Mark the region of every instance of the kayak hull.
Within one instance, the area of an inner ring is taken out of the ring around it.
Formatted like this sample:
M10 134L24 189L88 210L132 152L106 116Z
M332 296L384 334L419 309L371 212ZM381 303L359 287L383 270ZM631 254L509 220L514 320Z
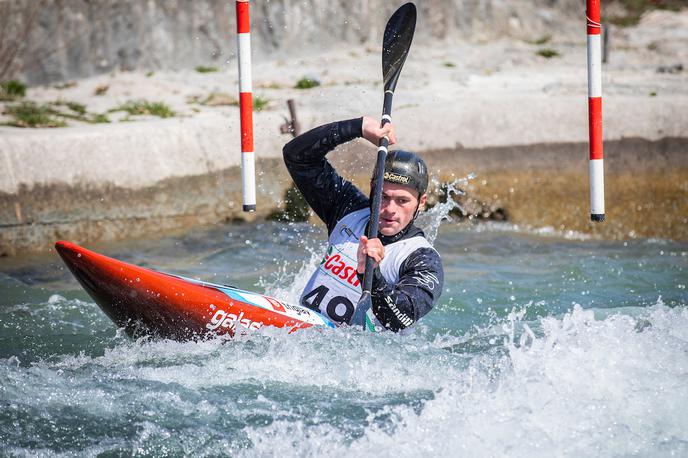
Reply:
M305 307L289 305L271 297L234 288L171 275L126 263L91 251L70 242L60 241L54 246L69 269L86 291L113 322L133 337L150 336L180 340L196 339L217 334L231 337L253 331L265 326L285 327L293 330L313 326L335 327L327 318Z

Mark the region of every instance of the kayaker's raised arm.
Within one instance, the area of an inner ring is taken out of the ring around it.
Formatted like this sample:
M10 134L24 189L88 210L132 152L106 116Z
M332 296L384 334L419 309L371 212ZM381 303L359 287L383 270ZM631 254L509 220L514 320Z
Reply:
M328 248L323 260L309 279L300 298L301 305L324 314L335 324L350 323L361 294L361 287L365 265L365 254L359 259L359 241L364 239L371 219L370 199L351 183L339 176L325 156L337 146L358 137L362 137L374 144L376 149L370 148L372 160L382 137L387 137L390 145L396 142L394 127L390 122L381 128L378 119L363 117L324 125L303 134L286 144L283 150L285 163L294 181L310 206L328 226ZM415 218L424 209L427 198L428 173L426 164L416 153L402 150L390 150L385 159L377 238L366 241L367 254L377 260L373 281L371 323L377 329L411 332L416 322L429 312L441 295L443 276L441 260L420 229L414 225Z
M341 216L368 206L368 198L349 182L341 177L327 160L325 156L337 146L362 136L363 118L355 118L348 120L335 122L323 125L298 136L284 146L283 153L285 164L297 187L313 210L327 226L329 234Z

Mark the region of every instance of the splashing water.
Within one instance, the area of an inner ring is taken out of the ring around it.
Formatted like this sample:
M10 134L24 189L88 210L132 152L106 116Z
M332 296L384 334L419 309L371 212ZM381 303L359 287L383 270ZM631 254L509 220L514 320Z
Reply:
M305 246L311 257L306 261L296 261L297 268L293 269L292 262L281 263L274 272L267 278L262 276L258 283L260 288L265 294L277 297L289 303L299 303L300 296L307 283L310 276L322 259L326 244L324 240L316 239ZM466 194L459 186L465 185L476 176L473 172L465 177L456 179L448 183L440 183L435 176L432 179L436 189L443 189L447 200L437 204L427 211L420 214L415 222L424 232L428 240L433 243L436 237L440 226L443 221L451 221L450 212L457 208L465 213L457 201L452 197Z
M262 291L267 295L276 297L288 303L297 304L300 302L300 297L312 273L317 267L323 257L325 246L324 242L320 242L314 247L306 247L311 257L306 260L293 263L285 263L279 266L278 270L267 278L261 277L258 284ZM296 264L297 268L295 270L292 264Z
M464 191L458 187L462 185L465 186L472 180L476 178L475 173L471 173L465 177L456 179L452 182L444 183L440 184L436 177L431 178L434 184L436 189L443 189L446 199L444 202L440 202L427 211L420 214L415 222L424 232L431 245L435 241L440 226L443 221L451 221L452 219L449 213L453 210L458 208L464 215L466 212L454 198L454 196L466 195Z
M685 278L688 267L688 245L674 242L634 240L623 243L573 239L492 225L468 230L444 223L433 235L445 267L445 291L440 301L412 336L364 333L354 329L307 329L291 334L285 330L265 328L249 337L230 342L219 339L185 343L145 339L131 340L116 329L55 258L33 266L0 265L0 455L19 456L273 456L629 456L685 456L688 452L688 301ZM135 247L119 245L117 257L144 261L161 270L214 280L216 276L249 289L261 289L286 300L297 297L308 273L321 258L326 234L307 225L263 223L254 225L234 225ZM429 221L448 215L440 207Z

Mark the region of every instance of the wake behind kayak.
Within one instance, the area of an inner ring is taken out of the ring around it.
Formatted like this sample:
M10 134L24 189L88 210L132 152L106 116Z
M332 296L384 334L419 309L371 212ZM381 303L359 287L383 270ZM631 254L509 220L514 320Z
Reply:
M163 273L126 263L91 251L70 242L58 241L55 246L62 259L82 286L113 322L133 337L150 336L180 340L195 339L214 334L221 334L229 336L258 329L264 326L286 327L293 330L317 325L335 327L329 319L305 307L287 304L265 295Z

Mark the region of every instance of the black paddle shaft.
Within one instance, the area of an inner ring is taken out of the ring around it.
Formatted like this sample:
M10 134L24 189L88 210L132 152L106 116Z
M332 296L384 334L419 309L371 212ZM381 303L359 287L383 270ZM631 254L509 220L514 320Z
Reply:
M381 127L391 122L392 105L394 93L399 76L409 51L415 29L417 14L415 5L410 2L403 5L392 15L386 26L383 40L382 63L384 86L384 97ZM379 142L374 181L374 186L372 192L371 217L367 235L369 239L377 238L378 230L385 162L387 156L389 141L387 137L383 137ZM365 329L365 314L372 305L371 295L374 259L367 255L366 261L362 294L349 324L360 325Z
M389 141L387 137L383 137L379 142L376 164L374 181L375 185L373 192L373 198L371 206L371 216L367 234L368 239L377 238L378 234L379 219L379 215L381 204L382 184L384 177L384 166L388 151ZM386 90L384 95L383 110L381 126L382 127L391 122L391 114L393 98L393 90ZM365 273L363 287L363 292L370 292L372 288L372 284L373 274L369 275L368 272L372 272L374 261L372 257L368 256L366 258Z

